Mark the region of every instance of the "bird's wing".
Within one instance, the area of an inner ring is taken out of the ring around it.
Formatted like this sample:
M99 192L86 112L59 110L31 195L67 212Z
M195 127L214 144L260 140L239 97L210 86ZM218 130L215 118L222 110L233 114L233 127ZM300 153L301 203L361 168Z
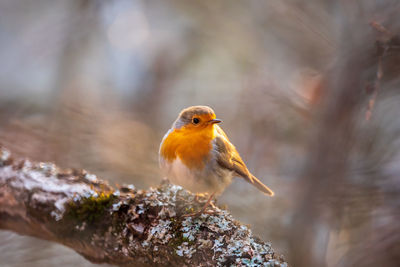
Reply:
M232 171L237 175L245 179L249 183L255 186L260 190L265 193L271 196L274 194L273 191L266 186L254 176L250 173L233 144L229 140L223 130L216 124L216 127L218 134L215 139L215 146L217 157L217 162L221 167Z
M251 176L247 168L236 149L229 141L227 137L220 127L217 126L217 130L219 134L215 139L215 145L217 157L217 161L220 166L229 170L234 171L238 175L246 179L251 183Z

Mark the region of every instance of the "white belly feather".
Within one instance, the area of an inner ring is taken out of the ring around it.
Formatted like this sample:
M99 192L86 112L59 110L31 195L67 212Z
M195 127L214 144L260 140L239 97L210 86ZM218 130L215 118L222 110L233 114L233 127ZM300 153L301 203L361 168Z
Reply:
M224 170L218 167L210 165L213 163L208 164L201 170L192 170L187 167L181 161L178 156L172 163L165 162L163 159L160 159L160 165L163 171L171 183L179 185L190 191L194 193L213 193L220 194L224 189L231 181L232 175L230 171Z

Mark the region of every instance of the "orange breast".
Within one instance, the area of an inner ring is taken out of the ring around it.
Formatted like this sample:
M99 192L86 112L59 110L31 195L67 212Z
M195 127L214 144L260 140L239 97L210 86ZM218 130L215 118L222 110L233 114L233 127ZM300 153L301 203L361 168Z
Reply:
M173 162L178 157L189 169L201 169L205 167L205 162L209 159L212 146L211 142L215 137L215 135L213 127L208 127L201 129L188 129L184 128L178 129L174 129L164 140L160 149L160 154L169 162Z

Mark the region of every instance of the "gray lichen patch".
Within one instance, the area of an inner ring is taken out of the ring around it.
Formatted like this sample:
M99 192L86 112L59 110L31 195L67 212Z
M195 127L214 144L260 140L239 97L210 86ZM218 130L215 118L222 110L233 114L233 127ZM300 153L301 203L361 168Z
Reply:
M26 160L22 160L14 161L11 157L10 153L5 149L0 147L0 183L8 185L22 194L24 191L30 196L26 199L30 201L29 206L32 211L40 207L45 207L43 216L48 215L57 221L62 220L67 204L71 201L96 196L96 192L93 184L87 183L76 182L82 177L88 176L85 171L68 170L61 170L55 164L47 162L41 162L37 163Z
M274 253L269 243L264 243L253 236L250 229L236 221L227 211L216 208L214 215L204 214L197 217L182 217L182 215L202 207L203 203L195 203L193 195L181 187L170 184L164 184L158 188L137 192L135 200L140 202L127 209L132 216L127 221L128 226L127 237L131 236L130 240L136 240L139 236L141 241L130 244L130 250L137 252L141 250L162 251L169 251L168 255L161 253L155 253L151 261L156 263L162 262L165 257L175 258L187 263L187 266L204 261L209 257L220 266L275 266ZM279 264L284 263L278 260Z
M56 220L60 220L65 212L65 204L75 196L87 196L95 194L90 185L81 183L69 183L64 180L66 179L60 179L56 176L60 171L53 163L42 163L34 164L29 161L24 161L21 167L20 172L25 179L12 181L11 184L16 187L23 187L24 190L45 192L48 194L52 194L56 195L56 200L54 203L54 210L50 213Z
M177 255L185 255L190 258L200 249L209 248L212 250L212 254L213 260L217 261L219 266L225 266L228 264L243 264L247 266L257 266L268 260L273 258L273 251L269 244L260 244L252 237L252 233L246 226L240 225L225 211L217 210L220 214L216 215L210 215L204 214L197 218L187 217L182 223L180 230L183 234L182 236L189 242L185 242L177 248Z
M78 184L69 184L59 180L53 175L48 173L57 171L53 168L48 169L48 165L40 164L42 165L35 165L28 161L24 161L19 165L20 169L16 169L12 166L5 166L0 169L0 179L2 184L8 184L16 190L20 190L22 192L33 192L35 203L43 206L51 203L54 207L51 213L56 219L60 218L65 210L65 203L75 194L82 194L91 190L88 185ZM44 192L43 194L39 194L39 192ZM47 195L47 198L42 196ZM51 199L55 201L48 201Z

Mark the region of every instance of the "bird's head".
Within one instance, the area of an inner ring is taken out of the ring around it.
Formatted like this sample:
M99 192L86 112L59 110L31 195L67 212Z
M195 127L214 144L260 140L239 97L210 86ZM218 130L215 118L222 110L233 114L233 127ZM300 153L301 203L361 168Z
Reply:
M180 129L182 128L195 131L207 128L211 129L214 124L222 122L218 119L216 119L215 113L210 107L206 106L192 106L182 110L173 125L174 129Z

